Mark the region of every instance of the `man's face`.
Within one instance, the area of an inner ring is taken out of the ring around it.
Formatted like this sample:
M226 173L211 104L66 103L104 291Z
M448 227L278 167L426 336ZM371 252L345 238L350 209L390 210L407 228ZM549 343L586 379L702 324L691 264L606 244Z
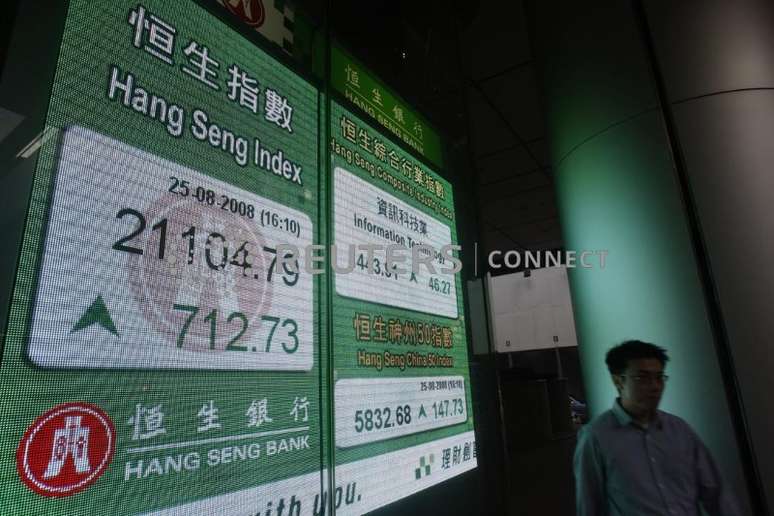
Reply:
M664 390L664 368L659 360L651 358L630 360L623 375L614 375L614 381L619 390L621 401L625 408L639 412L652 412L657 408Z

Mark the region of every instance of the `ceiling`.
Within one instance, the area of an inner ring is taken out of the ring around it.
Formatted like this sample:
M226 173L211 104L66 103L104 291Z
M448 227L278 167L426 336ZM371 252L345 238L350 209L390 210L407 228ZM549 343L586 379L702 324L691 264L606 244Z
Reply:
M333 4L332 25L337 36L354 53L443 131L456 152L451 155L467 157L453 165L472 177L476 187L479 245L487 255L489 250L555 250L563 247L536 71L522 2L498 2L483 0L459 4L437 1L415 2L374 0L365 4L349 0L335 0Z

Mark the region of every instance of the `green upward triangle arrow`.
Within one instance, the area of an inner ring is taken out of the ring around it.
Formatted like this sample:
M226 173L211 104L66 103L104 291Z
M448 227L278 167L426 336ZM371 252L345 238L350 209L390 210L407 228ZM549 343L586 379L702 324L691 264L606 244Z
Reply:
M101 295L98 295L94 302L93 301L71 330L71 333L74 333L90 326L95 323L100 325L111 333L117 336L119 335L113 321Z

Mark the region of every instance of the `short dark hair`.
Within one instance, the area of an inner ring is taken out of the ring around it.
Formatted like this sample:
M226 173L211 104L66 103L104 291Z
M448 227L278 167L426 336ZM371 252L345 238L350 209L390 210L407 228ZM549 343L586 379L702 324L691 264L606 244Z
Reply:
M669 359L666 353L666 350L656 345L638 340L627 340L612 348L606 353L606 364L611 374L616 375L622 374L627 368L629 361L634 360L651 358L659 360L664 367Z

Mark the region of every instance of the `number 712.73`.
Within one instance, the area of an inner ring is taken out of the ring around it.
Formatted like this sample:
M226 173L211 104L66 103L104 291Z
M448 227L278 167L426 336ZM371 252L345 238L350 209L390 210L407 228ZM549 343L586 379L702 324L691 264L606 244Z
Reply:
M298 323L293 319L265 315L261 315L261 324L268 324L270 327L264 343L245 343L239 342L248 329L249 323L248 318L242 312L232 312L225 319L226 324L237 330L226 338L231 337L223 350L228 351L255 352L261 351L268 353L274 351L281 350L285 353L292 354L298 350L299 345L298 330ZM212 309L203 317L199 317L200 307L190 305L174 304L173 310L183 312L188 314L179 331L176 343L177 348L184 348L186 344L186 336L193 325L199 325L203 323L208 327L209 349L215 350L220 331L223 325L219 317L217 309Z

